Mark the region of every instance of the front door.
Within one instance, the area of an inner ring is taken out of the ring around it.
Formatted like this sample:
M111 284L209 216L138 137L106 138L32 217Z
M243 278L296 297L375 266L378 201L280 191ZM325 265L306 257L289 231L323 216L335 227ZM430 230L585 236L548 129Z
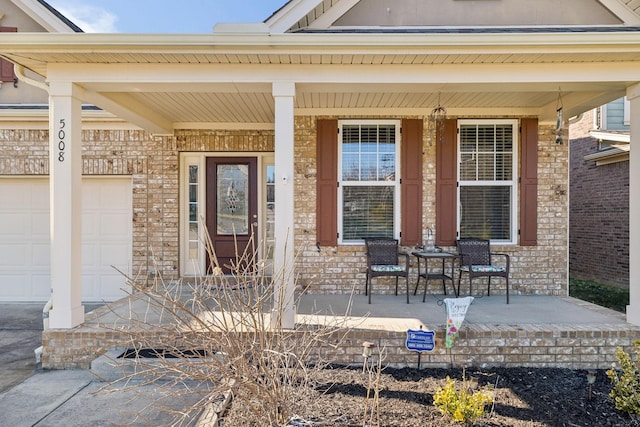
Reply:
M209 157L207 161L207 170L206 224L211 238L215 259L211 255L207 255L207 269L209 273L216 264L221 267L224 273L239 272L246 268L251 266L254 261L255 243L253 239L258 224L257 169L257 158L253 157Z

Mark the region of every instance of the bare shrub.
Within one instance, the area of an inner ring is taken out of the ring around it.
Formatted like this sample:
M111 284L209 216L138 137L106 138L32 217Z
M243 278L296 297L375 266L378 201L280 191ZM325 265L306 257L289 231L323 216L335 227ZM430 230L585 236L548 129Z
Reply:
M364 406L363 427L374 426L380 426L380 414L381 416L380 405L381 377L383 369L383 361L386 355L385 349L367 342L363 344L364 348L363 353L364 360L363 365L363 372L366 372L367 378L366 396L364 402Z
M316 315L311 325L298 323L291 329L273 327L273 316L278 316L278 307L273 308L276 293L282 291L278 281L284 281L283 274L266 275L263 260L248 251L238 255L229 275L222 275L221 266L215 265L210 275L191 283L181 281L165 282L161 276L156 276L150 285L146 280L130 279L133 290L131 300L143 301L144 310L134 310L135 302L127 315L119 314L111 325L102 325L127 336L131 357L118 384L109 384L111 390L151 383L180 398L192 394L191 404L179 411L172 410L176 425L191 423L195 415L207 410L217 412L212 405L230 395L233 401L232 408L225 416L225 425L262 426L285 425L299 410L297 396L313 385L311 372L333 362L324 356L322 348L339 346L347 331L341 324L340 317ZM209 258L217 264L215 254L208 243Z

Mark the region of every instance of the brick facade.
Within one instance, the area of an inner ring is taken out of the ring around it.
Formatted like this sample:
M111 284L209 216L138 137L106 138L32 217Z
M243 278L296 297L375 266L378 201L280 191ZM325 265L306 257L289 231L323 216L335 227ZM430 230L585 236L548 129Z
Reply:
M570 276L577 279L592 280L601 283L625 287L629 285L629 160L599 166L593 161L585 160L584 156L598 152L598 141L589 135L593 122L593 112L588 112L578 123L571 125L570 162L570 180L571 184L569 244L569 258Z
M144 131L132 130L83 130L83 174L88 175L124 175L132 177L133 225L133 273L146 277L148 268L154 268L166 278L177 278L179 274L180 211L179 170L181 152L201 153L240 152L254 153L273 152L275 133L271 130L231 131L179 130L174 137L154 137ZM469 328L461 337L452 355L440 350L423 358L424 366L447 366L452 360L457 364L480 364L488 366L531 366L606 367L614 359L612 347L618 344L625 346L637 335L620 332L563 329L541 332L541 328L488 331L479 326ZM538 245L533 247L495 246L494 250L511 254L512 293L567 295L568 149L567 144L555 144L555 127L543 124L539 128L538 165ZM309 293L341 294L350 292L363 293L365 257L363 246L316 247L315 225L316 221L316 117L295 116L295 236L298 288L305 287ZM43 334L43 366L52 369L87 367L93 358L110 348L122 346L121 337L113 331L92 331L91 327L81 326L70 331L49 330ZM42 176L48 174L48 132L44 130L0 130L0 176ZM404 349L404 333L373 331L352 331L335 356L344 363L361 363L361 340L383 340L387 349L389 365L410 366L415 363L415 354ZM425 119L423 175L423 228L435 228L435 144L431 144ZM387 286L383 279L376 279L376 293L391 292L392 286ZM494 293L504 293L504 284L497 280L493 287ZM431 281L429 291L441 292L441 282ZM438 329L439 340L444 332Z
M511 257L511 288L514 293L561 295L567 295L567 251L568 237L567 233L568 213L568 146L563 144L555 144L555 126L541 125L539 129L538 198L538 245L534 247L504 246L493 246L496 251L508 253ZM358 293L364 293L365 269L364 246L316 247L315 228L315 171L315 122L318 117L296 117L296 247L299 252L298 259L300 284L307 287L310 293L348 293L353 289ZM436 144L430 144L427 122L425 119L423 179L423 236L428 228L435 229L435 155ZM442 289L441 283L432 280L429 291L436 292ZM497 280L494 286L496 293L504 292L504 284ZM378 285L375 292L384 293L384 288ZM387 292L392 292L392 286L387 286Z
M167 278L177 278L179 274L180 239L179 232L179 152L273 152L274 134L272 130L230 131L204 130L178 131L174 137L154 137L144 131L132 130L83 130L83 174L88 175L127 175L132 177L133 191L133 274L146 276L148 268L153 268ZM533 247L497 246L493 249L511 254L511 280L513 293L563 295L567 294L568 146L554 143L555 127L542 124L539 128L538 245ZM316 171L316 116L295 116L295 241L297 256L298 285L313 293L348 293L353 289L358 293L363 293L365 259L363 246L316 247L315 225ZM0 175L48 175L48 132L44 130L0 130ZM425 118L423 179L423 229L435 228L435 144L430 144L427 123ZM376 292L385 292L383 279L377 279ZM504 284L496 280L495 293L504 293ZM440 282L430 282L431 292L441 290Z
M612 323L574 324L563 323L511 324L466 323L460 331L453 347L449 350L444 346L446 329L444 324L427 325L435 332L436 348L431 352L423 353L421 357L421 368L471 367L537 367L583 369L608 369L617 359L615 353L618 346L628 352L632 351L634 341L640 339L640 328L613 322ZM88 369L95 358L109 350L131 348L131 337L120 329L126 329L126 318L121 318L116 328L113 322L101 324L98 317L109 313L109 307L101 307L89 317L88 322L71 330L48 330L43 333L44 352L42 356L43 367L50 369ZM417 353L406 349L407 331L356 327L352 329L336 329L334 338L318 349L318 356L323 360L341 364L362 366L362 343L366 341L377 343L378 348L384 349L384 365L394 367L417 367ZM602 311L605 316L624 318L624 315L588 303L571 300L573 304L582 304L596 311ZM165 328L159 326L157 330L145 328L145 336L156 334L162 343L161 335L167 333ZM121 301L120 305L127 305L128 301Z

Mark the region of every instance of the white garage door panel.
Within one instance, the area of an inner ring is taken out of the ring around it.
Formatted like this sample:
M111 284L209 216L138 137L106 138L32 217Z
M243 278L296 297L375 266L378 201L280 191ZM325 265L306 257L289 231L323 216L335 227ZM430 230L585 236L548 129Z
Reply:
M16 239L23 235L26 231L27 227L25 215L22 213L6 213L4 214L0 213L0 233L8 238ZM12 199L0 199L4 202Z
M20 272L15 272L14 274L8 273L2 278L4 283L6 280L7 286L2 286L3 297L6 296L10 301L12 298L17 299L22 297L23 293L23 289L18 285L23 279L23 274Z
M122 239L126 234L124 230L122 230L121 224L125 221L129 221L131 216L130 212L125 213L103 214L99 219L99 232L109 240L118 241Z
M48 264L47 266L47 271L43 273L36 273L32 274L31 278L32 288L32 299L34 300L41 301L41 296L44 295L49 296L51 291L50 274Z
M33 267L46 269L47 272L49 272L50 261L51 257L50 252L50 244L34 244L32 247L31 258L31 266Z
M0 266L9 268L22 266L26 261L26 248L22 247L17 247L13 244L7 244L9 243L0 245Z
M0 179L0 200L10 200L12 202L0 205L0 301L46 301L50 296L49 191L48 179ZM122 290L126 284L125 279L110 266L113 265L128 274L130 265L132 237L131 228L131 182L129 178L97 178L83 180L82 269L83 301L111 301L127 295Z

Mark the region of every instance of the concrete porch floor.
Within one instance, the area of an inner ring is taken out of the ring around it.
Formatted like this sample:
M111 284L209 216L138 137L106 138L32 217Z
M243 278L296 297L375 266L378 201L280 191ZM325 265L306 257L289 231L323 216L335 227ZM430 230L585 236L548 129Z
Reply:
M454 348L444 349L446 317L445 306L440 303L446 296L429 294L423 304L421 294L410 296L410 304L406 303L405 295L373 295L371 305L363 295L310 295L298 297L297 324L329 324L342 326L351 329L334 356L338 363L350 364L361 363L362 344L366 339L385 347L391 356L386 360L392 366L408 366L415 360L415 352L409 351L404 346L408 329L423 329L436 331L436 351L423 354L423 366L445 367L453 364L495 366L537 366L581 368L608 368L615 359L615 348L620 346L630 351L634 340L640 339L640 327L626 323L624 314L569 297L525 295L511 295L510 304L506 304L504 295L476 297L469 308ZM55 369L70 368L87 368L99 352L125 346L114 328L105 329L104 325L120 324L130 316L146 316L149 323L160 321L156 310L149 310L146 298L137 294L107 305L87 314L85 323L71 330L50 330L44 334L43 367Z
M365 295L325 295L305 294L296 296L298 323L308 316L326 315L336 318L347 316L364 327L385 330L405 330L409 327L437 325L445 325L446 319L445 298L456 298L451 295L440 295L428 294L424 303L421 294L411 296L408 305L404 294L394 295L373 295L371 305ZM466 313L465 324L482 324L505 325L530 324L567 325L618 325L617 328L634 327L626 323L626 316L622 313L574 298L542 295L511 295L509 304L505 304L505 295L481 296L477 295ZM150 321L158 321L154 317L154 312L148 310L148 304L145 298L136 294L101 307L87 314L85 322L82 326L97 326L111 323L118 318L127 318L132 313L146 313Z
M618 328L634 327L627 324L624 314L570 297L526 295L511 295L509 304L505 304L505 295L475 296L466 314L464 325L542 325L564 325L578 328L588 325L611 325ZM363 327L385 330L400 330L415 329L421 325L436 327L446 325L446 311L443 300L454 296L436 295L430 294L422 303L422 295L410 296L410 304L406 304L405 295L372 295L372 304L368 304L367 297L363 295L355 295L351 302L350 315L356 321L362 317ZM340 295L304 295L299 299L298 314L334 313L340 315L346 313L349 302L348 296Z

